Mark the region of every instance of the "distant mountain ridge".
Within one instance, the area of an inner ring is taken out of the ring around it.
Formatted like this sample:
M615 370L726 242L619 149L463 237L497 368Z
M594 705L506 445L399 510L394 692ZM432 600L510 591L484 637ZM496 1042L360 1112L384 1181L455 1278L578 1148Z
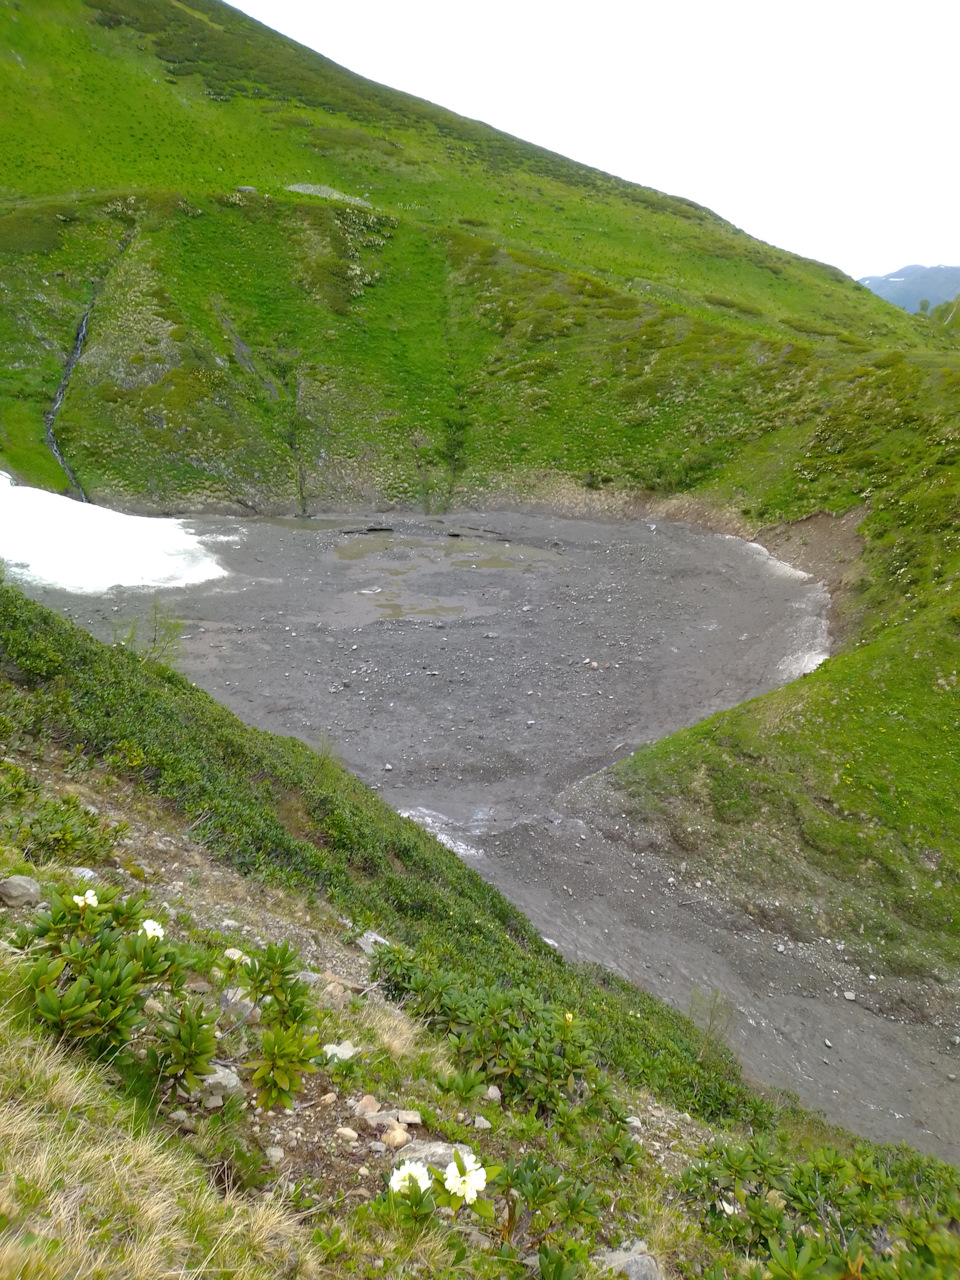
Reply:
M883 276L862 277L859 282L882 298L912 313L918 312L921 300L926 299L932 308L942 302L952 301L960 292L960 266L939 265L930 267L914 264Z

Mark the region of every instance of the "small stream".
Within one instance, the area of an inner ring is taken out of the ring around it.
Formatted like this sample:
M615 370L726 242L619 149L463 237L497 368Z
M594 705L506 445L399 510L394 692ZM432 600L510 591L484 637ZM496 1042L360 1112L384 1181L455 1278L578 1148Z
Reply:
M45 426L46 442L48 447L67 477L80 500L86 504L89 499L72 469L67 462L60 448L55 432L56 420L65 398L73 371L82 354L87 335L89 318L96 299L95 294L82 316L71 352L66 362L62 376L51 406L45 415Z

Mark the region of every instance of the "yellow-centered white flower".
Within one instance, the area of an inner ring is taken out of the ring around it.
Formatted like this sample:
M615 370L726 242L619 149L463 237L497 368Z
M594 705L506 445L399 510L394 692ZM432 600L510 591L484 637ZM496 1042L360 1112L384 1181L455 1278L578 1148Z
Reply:
M146 934L148 938L164 939L165 934L164 929L157 920L149 919L144 919L141 925L139 932Z
M92 890L88 890L82 895L73 895L72 899L75 904L82 909L84 909L89 906L95 907L99 905L97 894Z
M393 1171L389 1181L389 1189L397 1194L407 1192L411 1183L416 1183L424 1194L432 1187L432 1177L426 1165L419 1161L406 1161Z
M461 1173L455 1160L445 1169L444 1186L450 1194L461 1198L467 1204L474 1203L479 1193L486 1185L487 1175L476 1156L471 1152L461 1157L465 1172Z

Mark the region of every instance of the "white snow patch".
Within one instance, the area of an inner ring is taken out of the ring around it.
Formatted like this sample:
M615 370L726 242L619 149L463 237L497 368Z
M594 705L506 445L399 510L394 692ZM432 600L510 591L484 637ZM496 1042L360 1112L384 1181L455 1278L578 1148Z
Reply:
M400 816L411 819L421 827L435 836L439 842L462 858L483 858L482 851L450 835L445 828L451 825L450 819L434 811L421 807L399 811Z
M786 683L812 672L830 656L829 627L826 615L829 599L827 592L821 587L811 600L795 603L794 608L811 610L799 623L794 632L795 650L778 663L778 670Z
M760 559L765 562L767 567L778 577L790 578L802 581L811 580L811 575L771 555L769 551L759 543L751 542L746 542L745 546Z
M36 585L58 588L80 594L100 594L114 587L178 587L227 576L228 572L180 520L129 515L14 483L10 476L0 471L0 558L13 578Z

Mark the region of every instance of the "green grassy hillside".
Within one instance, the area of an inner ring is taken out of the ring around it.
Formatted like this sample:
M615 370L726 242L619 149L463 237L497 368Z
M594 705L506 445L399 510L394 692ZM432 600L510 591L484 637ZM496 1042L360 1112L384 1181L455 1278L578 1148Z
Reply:
M641 495L691 494L699 511L721 510L755 531L817 512L861 511L866 550L840 607L849 651L805 681L639 754L619 775L639 810L665 818L681 849L686 826L703 828L698 857L713 865L736 850L738 882L753 901L787 879L795 886L786 922L851 937L870 964L955 976L960 934L956 656L959 615L951 593L960 562L960 334L951 304L921 318L892 307L836 270L757 242L704 208L608 176L359 78L212 0L54 0L31 6L0 2L0 106L6 128L0 162L0 462L28 482L64 489L67 481L44 444L45 421L85 314L89 333L54 428L70 467L92 498L150 509L309 510L361 501L427 507L592 490ZM287 190L302 183L326 190L327 196Z
M38 6L1 5L0 101L7 139L0 162L0 255L5 294L0 414L4 461L30 482L63 486L41 446L43 426L82 316L90 304L89 337L56 426L68 462L92 497L149 506L291 508L356 501L435 505L544 486L547 470L578 484L666 491L732 483L735 501L790 515L840 495L796 471L823 416L856 413L862 365L872 377L879 349L899 347L931 413L944 375L918 359L932 346L950 346L939 365L956 372L954 344L932 342L935 327L890 307L836 270L759 244L704 208L617 180L355 76L211 0L192 6L167 0L58 1ZM738 485L744 452L767 445L776 431L780 466L773 488ZM370 206L286 191L296 183L325 186Z

